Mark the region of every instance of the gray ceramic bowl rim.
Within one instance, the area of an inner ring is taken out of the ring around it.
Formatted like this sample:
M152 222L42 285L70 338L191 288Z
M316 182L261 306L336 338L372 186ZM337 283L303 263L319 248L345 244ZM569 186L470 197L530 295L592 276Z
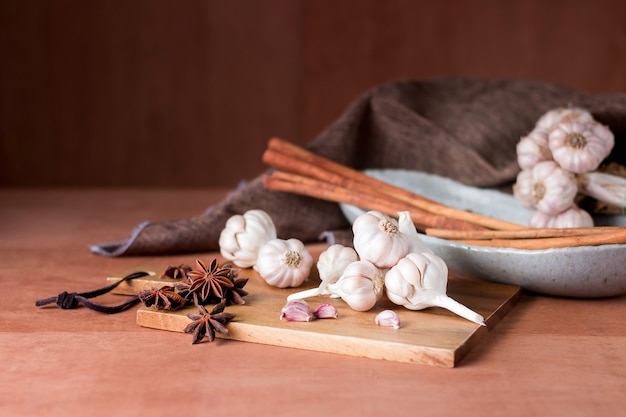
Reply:
M590 298L616 296L626 293L626 245L622 244L529 250L509 248L497 248L464 244L421 234L422 241L445 260L451 272L463 276L494 282L516 285L531 291L558 296ZM366 170L367 174L418 193L432 199L457 208L469 209L480 213L526 225L532 211L522 207L512 195L493 190L471 187L441 176L413 171L388 169L384 170ZM626 216L607 216L596 219L596 224L611 225L626 225ZM347 219L352 222L363 210L353 206L341 204L341 208Z

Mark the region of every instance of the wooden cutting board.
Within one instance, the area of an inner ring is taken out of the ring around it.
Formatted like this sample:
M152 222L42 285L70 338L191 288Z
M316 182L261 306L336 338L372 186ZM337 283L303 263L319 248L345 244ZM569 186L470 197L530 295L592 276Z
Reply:
M286 296L297 290L272 288L253 270L245 269L240 272L240 277L248 277L246 304L227 306L226 311L236 314L235 319L228 324L229 333L218 337L257 343L393 361L405 362L445 367L455 367L459 362L502 318L514 305L522 294L519 287L450 277L448 287L448 295L485 317L486 326L481 326L459 317L441 308L431 308L419 311L410 311L383 298L375 308L367 312L358 312L351 309L340 299L332 299L327 295L306 299L312 308L324 302L331 302L338 309L338 318L317 320L310 322L291 322L279 319L280 311L286 301ZM146 327L171 331L181 332L191 320L186 316L197 311L195 306L172 312L160 311L153 308L140 307L137 312L137 324ZM122 294L135 294L143 289L172 284L171 280L155 277L142 278L120 285L116 292ZM392 309L400 316L401 328L380 327L375 324L374 317L383 309ZM315 272L299 290L317 286L320 281ZM109 277L112 282L120 277Z

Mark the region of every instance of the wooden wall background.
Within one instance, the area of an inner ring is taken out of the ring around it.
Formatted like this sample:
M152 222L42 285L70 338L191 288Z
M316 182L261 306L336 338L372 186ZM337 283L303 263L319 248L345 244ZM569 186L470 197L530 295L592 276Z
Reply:
M596 93L626 91L626 2L619 0L209 0L118 0L96 1L72 0L0 0L0 186L123 186L232 187L241 180L254 177L264 169L259 159L269 137L276 135L305 144L333 121L357 95L377 84L398 78L430 78L448 75L541 79Z

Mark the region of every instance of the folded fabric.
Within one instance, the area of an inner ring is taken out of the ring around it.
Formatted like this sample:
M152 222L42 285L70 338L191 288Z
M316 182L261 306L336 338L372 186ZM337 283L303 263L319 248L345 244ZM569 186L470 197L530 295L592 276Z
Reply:
M609 158L623 164L626 132L626 94L590 94L553 84L527 80L486 80L454 77L423 81L415 80L390 82L376 87L357 97L341 116L307 146L309 150L356 169L387 168L409 169L445 176L469 185L484 187L502 187L513 183L518 172L515 146L521 137L529 132L542 114L553 108L573 106L587 108L599 122L609 126L615 135L616 145ZM197 216L169 222L146 222L138 225L125 241L92 245L91 252L105 256L148 255L217 251L219 235L229 217L253 209L264 209L275 221L279 238L297 238L305 242L319 241L322 236L333 236L333 231L350 231L338 204L298 195L266 190L260 175L232 192L226 199Z

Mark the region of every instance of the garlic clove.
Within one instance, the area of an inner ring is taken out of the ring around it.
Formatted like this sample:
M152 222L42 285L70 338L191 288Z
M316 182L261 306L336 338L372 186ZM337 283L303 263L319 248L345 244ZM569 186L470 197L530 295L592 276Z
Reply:
M324 303L317 306L313 311L313 316L318 319L337 318L338 314L337 309L332 304L328 303Z
M379 326L388 327L392 327L396 329L400 329L400 319L398 315L392 310L384 310L376 315L375 319L375 323Z
M280 315L280 320L284 319L288 321L294 321L307 322L313 320L314 316L307 302L303 300L294 300L286 303L281 310Z

